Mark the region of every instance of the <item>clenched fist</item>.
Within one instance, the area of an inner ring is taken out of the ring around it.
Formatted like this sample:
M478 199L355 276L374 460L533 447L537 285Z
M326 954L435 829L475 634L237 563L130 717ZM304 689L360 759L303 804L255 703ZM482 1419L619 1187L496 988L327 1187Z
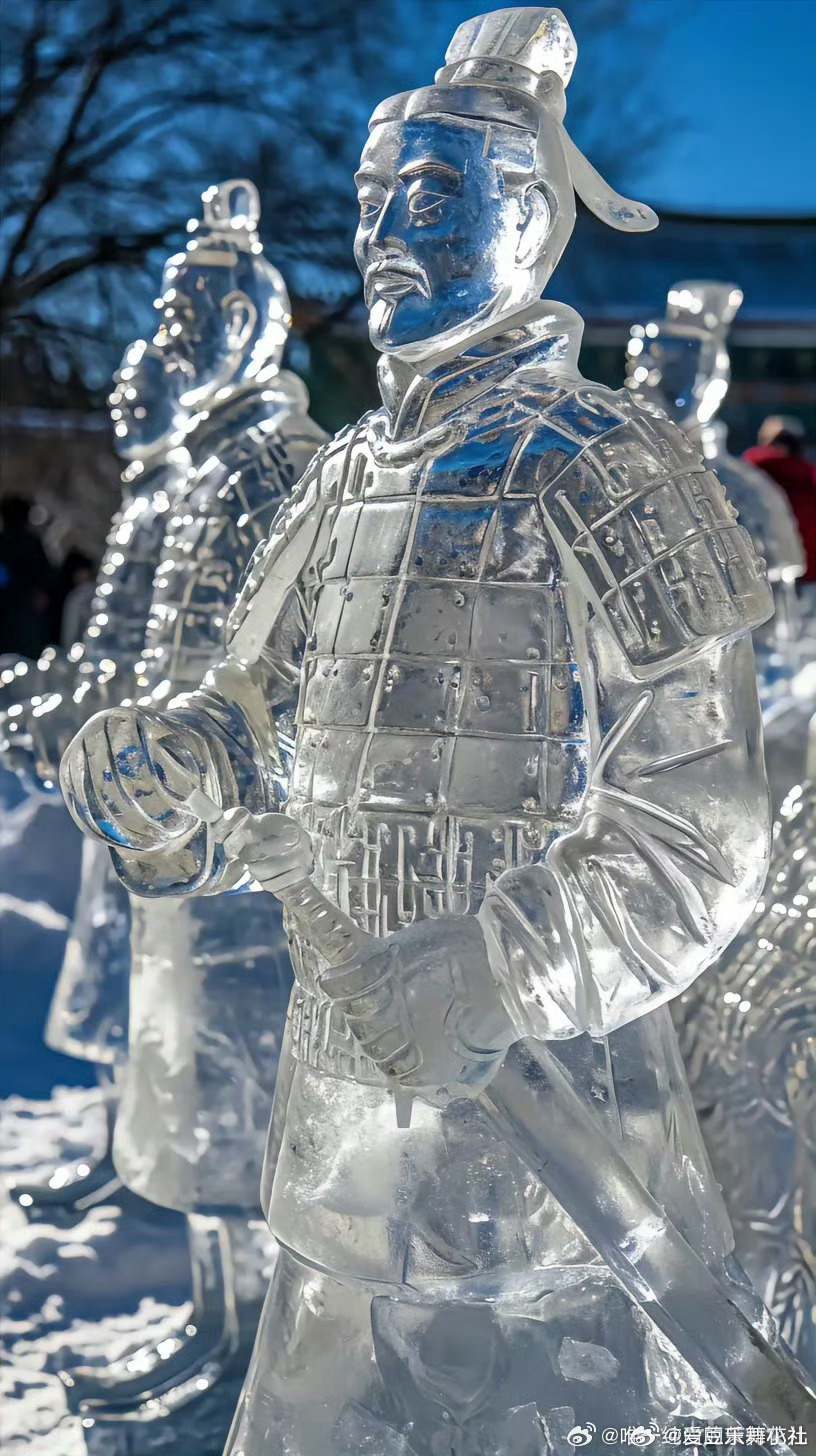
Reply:
M201 822L185 804L191 792L205 784L214 770L209 744L198 734L174 721L170 715L137 708L117 708L94 715L74 738L61 761L60 780L68 807L80 828L116 848L145 852L161 848L188 836Z

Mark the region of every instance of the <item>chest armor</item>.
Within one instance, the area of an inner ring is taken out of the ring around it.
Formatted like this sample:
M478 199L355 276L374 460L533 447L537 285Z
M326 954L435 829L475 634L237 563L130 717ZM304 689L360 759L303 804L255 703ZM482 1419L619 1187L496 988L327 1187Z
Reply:
M145 660L150 688L168 680L173 691L195 687L223 650L225 621L242 575L258 542L265 537L276 511L307 463L312 449L289 449L285 435L262 433L257 425L242 426L240 421L231 421L229 437L212 437L210 453L196 441L196 463L190 469L186 483L174 500L155 581L145 641Z
M476 911L489 881L508 867L542 858L553 838L577 821L585 788L589 746L582 691L565 608L563 571L540 512L538 469L514 470L515 453L524 435L517 420L497 427L489 414L431 454L396 462L361 438L349 450L303 660L290 811L309 827L317 849L316 879L366 930L383 935L424 916ZM293 958L300 985L293 1007L295 1053L311 1064L362 1081L380 1081L314 987L318 965L311 948L298 939Z
M137 485L113 521L98 579L85 639L86 658L98 664L107 657L117 662L136 660L142 651L154 577L159 562L176 480L168 468L161 466L156 469L162 483L152 477Z
M494 429L486 441L477 430L432 458L391 467L364 445L351 455L324 562L303 664L292 809L323 845L323 881L365 928L383 934L424 915L473 912L483 898L487 877L544 854L553 837L576 819L586 783L587 739L583 701L564 603L564 583L556 549L547 536L532 482L513 479L514 432Z

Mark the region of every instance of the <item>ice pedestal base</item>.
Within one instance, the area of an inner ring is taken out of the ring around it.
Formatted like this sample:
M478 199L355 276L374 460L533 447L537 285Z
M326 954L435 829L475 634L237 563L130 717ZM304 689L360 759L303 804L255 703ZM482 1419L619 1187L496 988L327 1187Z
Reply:
M104 1121L103 1139L92 1153L80 1155L57 1165L45 1178L29 1181L25 1178L12 1182L9 1190L11 1199L32 1218L45 1211L51 1213L58 1209L78 1213L111 1199L123 1186L112 1161L112 1146L117 1106L116 1090L109 1081L107 1068L99 1067L99 1072L104 1094L100 1100Z
M648 1320L632 1320L626 1296L602 1265L552 1273L555 1286L529 1301L464 1302L398 1298L335 1280L303 1265L282 1250L261 1321L254 1355L224 1456L487 1456L565 1456L581 1443L573 1438L580 1428L598 1433L592 1449L602 1449L600 1433L642 1427L653 1439L639 1443L664 1456L680 1445L699 1456L705 1443L683 1439L685 1431L730 1425L699 1385L688 1384L679 1401L675 1351L655 1334ZM661 1438L670 1428L681 1430L681 1442ZM605 1448L625 1452L630 1443L604 1442ZM760 1450L788 1449L771 1442Z
M247 1365L276 1249L261 1219L249 1221L246 1217L210 1218L192 1214L187 1222L192 1282L192 1308L175 1330L135 1349L103 1370L81 1366L61 1373L70 1409L87 1420L151 1422L162 1419L199 1398L218 1382L231 1377L241 1379Z

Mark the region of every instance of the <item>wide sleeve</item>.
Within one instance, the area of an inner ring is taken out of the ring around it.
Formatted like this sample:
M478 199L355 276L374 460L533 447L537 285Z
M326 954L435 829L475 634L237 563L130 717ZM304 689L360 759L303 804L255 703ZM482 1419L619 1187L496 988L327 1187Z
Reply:
M519 1035L546 1038L606 1034L679 993L714 960L748 916L765 881L770 845L770 813L750 629L767 613L768 587L748 541L738 529L718 483L682 445L677 447L662 424L669 453L657 459L653 476L632 469L632 435L624 436L614 474L598 452L542 503L546 525L558 542L564 574L567 611L578 657L591 745L588 781L578 826L555 841L540 862L509 869L490 885L480 912L493 970Z
M624 664L598 625L594 637L596 741L591 777L578 827L555 842L542 863L508 870L490 887L480 913L494 971L519 1034L548 1038L582 1033L605 1034L678 994L717 957L751 911L765 880L769 853L770 815L751 642L747 639L711 646L649 686L630 680Z

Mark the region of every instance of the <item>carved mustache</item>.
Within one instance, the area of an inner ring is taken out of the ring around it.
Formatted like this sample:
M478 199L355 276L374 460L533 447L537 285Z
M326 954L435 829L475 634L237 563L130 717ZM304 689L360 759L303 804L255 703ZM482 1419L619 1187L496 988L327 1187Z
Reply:
M399 298L415 291L428 300L431 296L430 284L424 269L413 260L398 254L386 254L369 265L364 274L364 291L366 303L369 307L375 297Z

